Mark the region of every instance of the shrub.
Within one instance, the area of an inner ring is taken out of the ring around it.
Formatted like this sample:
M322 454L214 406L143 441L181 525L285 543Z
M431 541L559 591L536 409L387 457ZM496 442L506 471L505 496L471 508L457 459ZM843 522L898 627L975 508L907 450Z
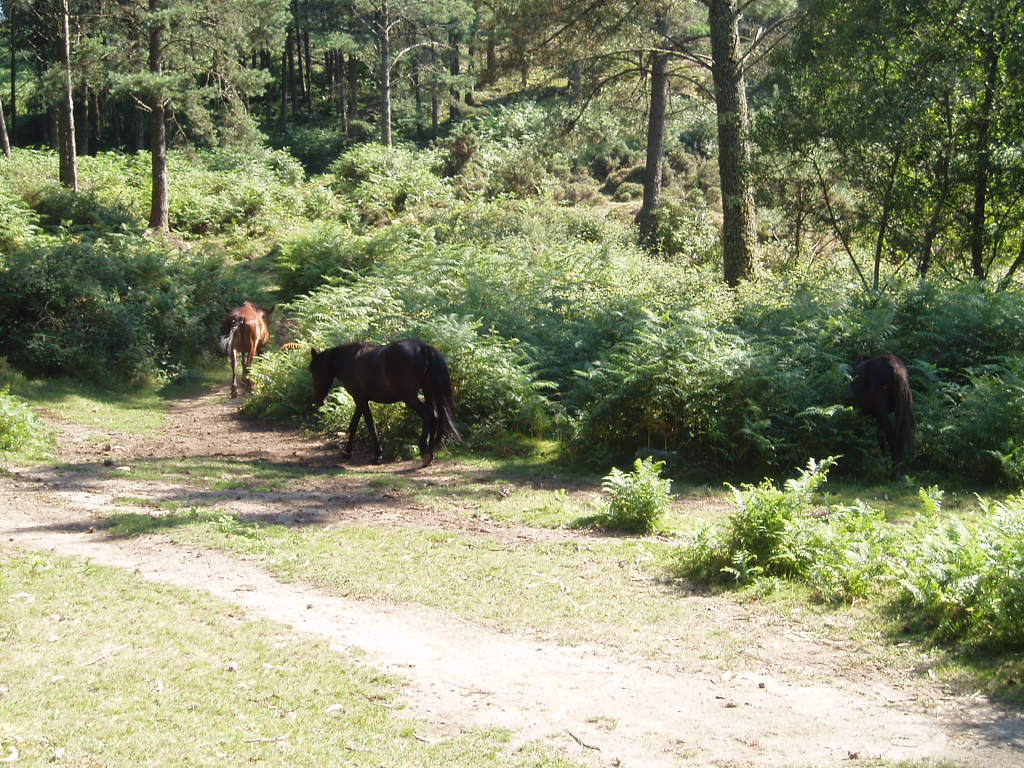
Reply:
M364 144L355 147L345 153L330 165L330 171L335 177L334 188L337 193L356 201L363 217L368 221L385 220L419 205L442 203L449 198L450 191L446 182L433 170L438 164L438 156L426 151L417 151L403 146L387 147L377 144Z
M13 364L31 373L77 375L107 383L128 383L145 379L165 380L176 376L188 365L211 351L223 311L257 294L236 269L225 267L221 258L194 254L181 254L156 242L130 236L110 236L89 241L69 242L56 246L44 243L13 253L0 274L0 324L6 331L0 338L0 354L6 354Z
M289 299L300 293L306 293L332 277L350 275L366 269L370 262L370 254L357 243L357 239L349 227L335 222L327 221L312 223L285 235L278 244L274 261L282 298Z
M941 523L933 519L928 520L907 537L907 548L902 563L897 564L899 590L897 601L905 616L943 642L963 642L971 645L1015 649L1024 647L1024 625L1020 620L1024 606L1024 498L1017 496L999 504L989 505L981 519L972 525L959 521Z
M665 462L637 458L634 463L632 472L626 473L615 467L603 478L602 489L610 495L610 500L600 519L605 528L635 532L648 533L652 531L663 516L672 500L670 490L671 480L659 477Z
M643 199L643 185L635 182L624 182L618 186L613 196L613 200L617 202L627 202Z
M38 231L38 216L22 200L0 186L0 268L3 268L3 254L10 252L36 235Z
M656 211L655 250L661 257L682 265L699 266L715 263L718 258L718 232L703 201L692 198L687 203L671 200L664 201Z
M30 407L4 389L0 389L0 454L29 449L41 450L47 447L52 439L51 433L38 418Z
M812 459L796 478L787 480L782 490L768 479L756 486L747 484L738 489L732 486L735 509L724 529L701 528L690 543L680 548L678 554L678 571L689 577L708 582L729 579L740 584L748 583L760 577L772 575L788 577L802 575L807 560L798 555L799 548L792 547L797 517L808 514L812 493L825 481L828 470L835 464L835 458L830 457L819 464Z

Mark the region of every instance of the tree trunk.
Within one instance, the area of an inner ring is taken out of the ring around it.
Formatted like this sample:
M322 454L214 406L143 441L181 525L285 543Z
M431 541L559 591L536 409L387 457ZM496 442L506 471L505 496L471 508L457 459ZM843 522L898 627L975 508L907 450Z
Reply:
M391 108L391 57L390 32L386 16L382 21L381 29L378 39L378 49L380 64L379 80L380 90L380 129L381 143L390 147L392 143Z
M150 100L151 127L152 181L151 207L149 225L153 229L165 232L169 232L168 187L168 179L166 153L166 144L165 105L159 84L155 85ZM158 82L162 73L164 24L160 22L153 25L149 35L149 72ZM162 0L149 0L149 12L154 16L163 9Z
M940 166L938 174L939 192L936 197L932 213L923 235L918 267L918 275L921 279L925 279L931 266L933 248L950 188L949 167L949 154L945 149L940 160Z
M738 29L739 9L737 0L704 0L708 8L713 61L712 72L716 103L719 152L719 168L723 210L723 275L727 284L733 286L753 276L756 270L756 234L750 165L749 129L744 74L741 61Z
M0 100L0 148L5 156L5 157L10 158L12 154L10 144L3 107L2 100Z
M973 208L970 222L971 256L972 276L981 279L985 278L984 251L986 242L985 233L987 193L990 172L991 150L989 137L993 112L999 57L995 37L995 31L991 30L988 35L984 52L986 59L986 75L985 88L978 123L978 134L974 156L976 158Z
M288 97L288 60L287 43L281 54L281 80L280 84L281 88L280 93L278 121L278 130L283 132L286 126Z
M645 175L642 207L638 213L639 237L641 245L650 250L656 245L656 214L660 201L663 178L663 169L662 160L665 130L668 74L668 54L660 50L652 53L651 60L651 95L648 122ZM667 22L663 13L659 12L655 21L659 32L663 37L667 32Z
M63 0L61 16L61 62L63 69L63 92L59 107L59 123L58 128L60 153L60 183L74 191L77 191L77 165L74 118L74 105L70 64L70 44L69 13L67 0Z
M358 99L359 81L358 60L354 57L349 57L347 68L348 84L349 110L349 118L351 122L359 119Z
M11 116L9 129L11 140L15 138L17 130L17 88L16 84L17 74L17 51L15 43L16 35L16 30L13 15L9 13L10 27L10 112Z
M420 57L417 55L414 60L411 70L411 81L413 90L415 109L415 118L416 134L417 140L422 142L425 138L424 123L424 114L423 99L421 81L421 70Z
M431 66L430 92L431 102L431 139L437 139L439 133L440 113L440 99L438 91L438 86L436 74L437 70L436 40L432 39L430 60Z
M305 104L307 113L312 114L312 64L310 38L308 30L304 30L302 34L305 64L304 79Z
M453 83L450 92L451 99L449 117L452 122L457 121L461 114L459 106L460 102L460 93L455 82L461 73L461 32L456 23L453 22L449 32L449 73L452 77Z
M141 152L146 148L145 133L145 127L146 113L141 107L136 106L133 111L133 134L134 152L137 154Z
M465 95L466 104L473 107L476 103L475 96L475 90L477 83L477 74L478 66L477 62L480 30L480 0L473 0L473 11L467 53L467 71L471 75L470 86Z
M347 136L349 132L348 103L348 98L346 90L345 63L345 56L342 51L338 51L336 57L335 65L336 69L336 73L335 77L337 90L337 112L339 119L340 125L343 135Z
M78 116L75 120L77 149L83 156L90 155L90 121L89 108L90 98L89 89L85 86L78 101Z
M877 291L879 285L880 267L889 222L891 218L893 205L893 194L895 187L895 180L901 155L901 151L898 147L894 152L891 165L887 188L883 198L881 216L875 249L873 271L872 290Z
M295 61L295 30L288 28L286 39L287 69L287 88L293 117L299 113L299 95L297 89Z
M103 119L103 111L98 91L93 90L91 94L91 141L90 146L92 155L95 156L100 149L102 141Z

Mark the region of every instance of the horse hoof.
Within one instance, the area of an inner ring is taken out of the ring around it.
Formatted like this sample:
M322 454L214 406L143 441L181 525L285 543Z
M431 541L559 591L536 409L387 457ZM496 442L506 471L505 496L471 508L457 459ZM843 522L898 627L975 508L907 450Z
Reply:
M341 459L346 461L351 459L351 455L352 455L350 451L343 451L341 454Z
M433 461L433 453L423 457L421 467L425 468L431 465Z
M383 456L375 456L373 460L374 464L378 465L383 463Z
M237 390L234 388L232 388L230 396L231 400L237 398Z

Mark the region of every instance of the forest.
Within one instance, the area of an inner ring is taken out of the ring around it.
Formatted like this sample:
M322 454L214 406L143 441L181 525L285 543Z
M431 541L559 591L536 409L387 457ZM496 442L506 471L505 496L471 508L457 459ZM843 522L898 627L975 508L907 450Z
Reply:
M700 1L635 3L419 2L28 0L3 4L9 95L4 100L2 187L1 355L28 375L70 374L124 384L177 377L210 353L218 315L246 297L284 305L287 339L318 345L415 333L444 347L454 361L461 419L480 444L508 435L549 436L576 455L599 464L650 447L672 452L689 473L786 471L812 457L843 453L842 472L879 466L873 435L844 403L851 363L859 354L894 353L909 361L920 425L914 472L1016 486L1024 480L1022 324L1017 269L1024 259L1022 9L996 0L951 3ZM299 354L269 354L245 410L262 416L300 416L306 401Z
M664 511L666 482L732 488L739 513L723 526L702 528L669 554L671 578L715 585L800 581L823 603L847 605L876 596L883 577L907 627L948 643L1014 654L1023 646L1024 496L1024 28L1024 3L1001 0L238 0L4 0L0 29L0 458L49 438L24 394L30 381L70 381L129 395L227 370L216 343L223 314L247 299L273 309L272 344L256 360L238 410L259 424L297 426L325 441L344 433L355 405L339 388L314 412L309 349L418 337L442 350L450 368L460 444L447 446L440 460L526 457L605 476L605 490ZM897 479L872 422L850 404L854 360L879 353L897 355L907 364L917 424L914 451ZM820 511L825 474L860 488L879 483L913 497L921 515L893 522L858 499ZM265 555L262 535L299 550L306 542L232 517L172 509L178 523ZM415 458L419 420L398 404L374 407L387 461ZM942 517L946 488L977 501L965 520ZM647 534L657 520L613 519L602 525ZM1019 673L988 686L1020 698ZM299 552L288 562L301 569L323 555Z

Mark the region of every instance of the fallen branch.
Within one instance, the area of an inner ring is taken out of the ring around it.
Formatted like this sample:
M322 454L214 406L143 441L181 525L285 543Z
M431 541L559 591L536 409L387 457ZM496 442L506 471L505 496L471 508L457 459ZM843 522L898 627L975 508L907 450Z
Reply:
M117 653L130 647L130 644L126 643L108 650L100 654L96 657L84 664L84 666L89 666L104 660Z
M578 737L566 728L566 733L572 737L580 746L585 748L597 751L601 751L599 747L585 743Z

